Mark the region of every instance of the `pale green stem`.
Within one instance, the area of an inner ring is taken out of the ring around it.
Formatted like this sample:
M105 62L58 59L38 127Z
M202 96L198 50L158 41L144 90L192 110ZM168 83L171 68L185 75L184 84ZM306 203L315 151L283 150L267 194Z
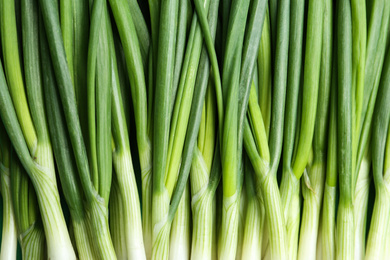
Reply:
M365 255L366 236L367 212L368 204L369 190L371 179L370 173L371 159L367 152L366 153L362 160L358 174L357 178L357 182L355 188L354 208L355 224L355 252L354 256L355 260L364 259Z
M153 218L152 220L154 224L153 228L152 255L151 259L156 260L161 260L169 258L169 235L171 228L171 223L169 222L168 215L170 200L168 191L164 186L161 191L153 192L153 212L152 214Z
M298 255L298 259L316 260L316 255L317 239L318 235L320 216L320 212L322 204L322 200L325 178L326 165L322 162L314 162L312 166L308 168L309 174L304 173L303 178L301 183L302 187L302 192L304 200L299 242Z
M191 197L191 203L193 222L192 234L191 257L192 260L202 259L209 260L213 259L213 252L217 247L215 240L216 239L215 206L215 199L212 192L208 189L209 179L209 168L202 155L201 151L196 147L195 149L191 167L190 178L192 196ZM200 133L199 136L203 136Z
M367 243L366 259L370 260L379 259L384 259L388 257L384 253L385 247L390 246L386 243L385 245L389 219L390 213L390 191L386 181L384 181L376 186L376 193L374 207L370 227Z
M143 152L139 155L141 169L142 187L142 219L143 237L145 250L147 259L151 259L152 245L152 234L153 230L152 225L152 182L151 184L152 178L152 151L151 146L149 141L146 146L139 150Z
M390 243L390 226L389 223L387 227L386 238L386 245L389 245ZM387 256L389 256L390 254L390 247L388 246L386 246L384 251L384 255Z
M300 220L300 182L291 170L285 170L282 175L281 192L281 198L283 206L284 212L284 218L286 226L287 238L288 259L297 259L298 243L298 236Z
M92 238L95 242L96 248L95 248L98 259L107 260L116 259L115 251L113 246L109 229L108 220L108 210L105 204L104 199L97 195L96 194L96 198L88 205L87 214L89 221L90 226L88 227L91 231Z
M268 228L269 239L270 257L272 259L281 260L288 259L287 241L286 228L285 221L283 213L282 203L278 186L276 176L269 172L264 179L260 180L266 215L266 219Z
M94 251L90 242L92 238L89 236L88 227L86 222L86 218L78 221L72 220L72 225L74 232L74 237L76 242L78 253L78 258L81 260L95 259Z
M190 259L191 239L191 229L190 231L191 223L190 193L188 183L185 188L181 199L172 223L170 238L169 259L174 260Z
M239 205L239 211L238 226L237 241L236 260L241 260L242 252L243 248L242 248L244 236L247 206L247 197L245 183L244 183L242 187Z
M219 235L219 251L218 255L219 259L234 260L236 256L238 233L239 206L240 195L237 190L232 196L223 196L222 213L222 218L221 231ZM230 233L232 235L226 235Z
M261 259L270 259L269 238L269 230L268 228L264 228L263 240L262 244L261 253L262 251ZM264 227L268 227L267 219L266 219L264 215Z
M139 199L132 162L131 154L130 151L122 151L124 152L113 153L113 161L118 181L118 185L122 203L122 208L123 210L121 215L123 219L123 226L127 251L127 258L141 260L146 258L145 250L143 240L141 216Z
M127 255L126 240L125 231L124 226L125 228L124 219L122 216L123 208L123 203L116 178L114 178L112 184L110 196L110 200L109 207L110 216L109 220L110 222L110 227L112 240L115 252L118 260L123 260L127 259Z
M22 250L22 255L23 259L32 259L37 260L52 259L54 258L49 258L46 254L46 246L45 235L42 229L41 228L37 228L35 224L33 224L22 234L21 235L20 241ZM66 259L64 258L55 258L58 259Z
M245 260L248 259L254 260L258 259L259 260L261 259L261 253L263 232L264 220L264 211L260 205L260 204L256 196L252 198L248 198L246 217L245 224L245 228L243 238L241 259Z
M191 260L203 259L204 260L212 260L212 232L215 227L214 223L213 208L213 197L211 191L210 193L206 186L197 193L192 195L191 199L193 221L192 245L191 248Z
M341 260L349 260L349 256L353 256L354 252L354 242L352 238L354 237L354 207L352 203L340 200L338 208L337 219L336 237L335 241L336 245L336 259Z
M330 186L326 183L325 183L323 203L322 212L322 217L320 227L319 237L317 245L317 259L335 259L335 244L336 246L335 237L335 233L336 227L335 229L336 219L335 220L336 212L336 187Z
M1 191L2 196L3 200L3 209L2 238L0 250L0 260L16 259L17 241L17 233L16 226L12 204L11 197L10 182L9 169L0 163Z
M54 164L51 146L48 144L44 144L38 143L36 154L36 159L37 163L32 166L30 170L31 172L30 176L33 176L32 181L36 192L47 242L48 252L48 258L53 259L76 259L76 257L71 242L60 203L60 198L55 177Z

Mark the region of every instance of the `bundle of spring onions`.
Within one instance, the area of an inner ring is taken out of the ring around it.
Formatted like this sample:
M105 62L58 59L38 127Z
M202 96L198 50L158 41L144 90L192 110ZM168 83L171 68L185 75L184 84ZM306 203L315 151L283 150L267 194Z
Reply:
M388 259L390 253L390 0L25 0L0 0L0 191L2 198L0 206L0 260L17 259L173 259L249 259Z

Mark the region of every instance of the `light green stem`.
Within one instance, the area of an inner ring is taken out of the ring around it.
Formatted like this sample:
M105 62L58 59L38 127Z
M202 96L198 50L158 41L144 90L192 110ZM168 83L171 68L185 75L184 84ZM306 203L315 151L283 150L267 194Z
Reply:
M2 237L0 251L0 260L16 259L17 241L17 233L15 220L12 206L10 184L9 169L4 166L0 162L0 170L1 192L3 200L3 214L2 233Z
M358 174L357 178L357 182L355 188L354 208L355 224L355 253L354 257L356 260L360 259L364 259L365 255L366 241L367 211L368 205L369 190L371 179L370 171L371 163L371 159L367 152L366 153L362 160Z
M147 146L146 144L140 155L141 174L142 182L142 214L143 212L142 219L143 237L146 254L147 259L151 259L152 245L152 229L153 231L152 224L152 182L151 184L152 178L152 150L149 141Z
M120 193L117 179L114 177L111 190L109 207L110 217L109 219L110 223L110 227L112 239L113 244L117 258L123 260L127 259L127 255L126 240L125 229L122 227L125 227L124 220L122 216L123 208L123 202Z
M247 209L244 234L242 246L242 252L241 259L245 260L246 259L261 259L261 250L263 233L264 221L264 210L261 206L256 196L251 198L247 198L249 199L247 206Z
M322 198L324 186L326 165L322 162L315 162L309 169L309 174L304 174L302 182L302 192L304 200L301 226L298 253L298 259L316 259L316 250L321 208L322 204Z
M323 203L322 213L322 217L319 235L319 239L317 245L317 259L335 259L335 230L336 230L335 226L336 206L336 187L330 186L326 183L325 183Z
M154 224L153 229L153 240L152 256L151 260L161 260L169 258L169 237L171 226L171 224L168 219L169 203L169 194L166 188L164 186L161 191L153 192L153 212L152 214L153 218L152 220Z
M298 251L298 236L300 220L300 182L296 177L291 170L285 170L282 175L281 192L281 198L283 206L284 212L284 218L286 226L287 237L288 259L296 259Z
M71 242L60 203L60 198L55 177L54 164L51 147L47 144L38 144L36 153L37 163L32 166L30 170L31 172L30 176L33 176L32 181L36 192L47 242L48 252L48 258L53 259L59 259L63 258L70 259L76 259L76 257Z
M95 259L96 257L90 241L91 241L92 238L88 235L89 233L87 224L86 219L83 219L78 221L72 220L72 224L74 232L74 235L77 247L78 253L78 258L81 260Z
M269 233L270 255L271 259L281 260L288 259L288 253L286 228L285 221L283 213L282 203L276 178L277 177L270 173L262 180L260 180L266 215L266 220L268 224Z
M192 199L191 206L192 204L193 228L192 240L191 255L191 259L195 260L199 259L210 260L212 259L212 242L213 222L213 197L211 193L205 185L203 190L202 188L198 193L192 195Z
M242 260L243 242L246 223L247 206L248 198L246 190L246 185L247 184L243 183L241 191L240 201L239 204L238 223L237 244L236 256L236 260Z
M50 259L46 254L46 246L45 235L42 229L41 228L37 228L35 224L32 224L29 229L27 229L25 233L21 234L21 238L20 240L22 251L23 260L24 259L34 259L39 260ZM60 259L62 258L57 258Z
M219 259L224 259L229 260L227 259L235 260L236 254L238 235L239 202L240 198L237 190L233 195L228 197L224 195L223 197L222 212L222 218L221 231L219 235L219 251L218 255ZM226 234L232 234L230 235Z
M121 197L123 213L122 214L123 222L124 226L121 226L124 230L127 252L127 258L140 260L142 259L146 259L145 250L143 240L141 217L139 198L138 194L130 151L125 151L117 153L114 152L113 159L114 166L116 170L120 195Z
M170 238L169 259L175 260L190 259L191 243L191 229L190 231L191 223L190 193L189 188L187 184L181 199L172 223Z
M98 259L106 260L117 259L116 257L114 248L112 242L108 224L108 211L105 205L104 199L98 196L88 205L87 216L88 217L90 226L88 227L91 231L92 238L94 241L96 246L95 248Z
M383 259L389 257L383 254L386 246L387 247L390 245L385 244L386 240L386 236L387 228L389 220L390 206L390 193L388 185L384 181L382 183L376 186L376 193L374 206L373 213L371 221L367 244L367 250L365 259Z
M350 256L353 256L354 252L354 242L352 238L354 237L354 208L351 203L340 200L338 208L337 220L336 237L336 245L338 245L336 248L336 259L340 260L344 259L348 260Z

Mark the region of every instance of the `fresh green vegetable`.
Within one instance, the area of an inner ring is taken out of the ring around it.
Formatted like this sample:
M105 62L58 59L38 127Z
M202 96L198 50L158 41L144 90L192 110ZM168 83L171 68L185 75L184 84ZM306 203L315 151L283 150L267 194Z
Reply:
M214 0L57 0L0 0L0 191L2 195L3 215L0 258L69 259L378 259L390 254L390 226L388 222L389 195L386 187L389 164L389 89L390 3L385 0L307 0Z

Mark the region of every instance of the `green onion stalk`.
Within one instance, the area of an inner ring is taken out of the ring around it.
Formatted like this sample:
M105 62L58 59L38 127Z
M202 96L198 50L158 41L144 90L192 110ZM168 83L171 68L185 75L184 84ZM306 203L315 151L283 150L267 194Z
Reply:
M15 215L16 224L18 231L19 242L21 246L22 256L25 259L47 259L47 248L46 239L43 228L41 219L38 208L36 195L32 184L26 172L14 152L11 152L10 157L11 190L12 204Z
M373 1L372 6L368 29L367 51L365 63L366 63L364 78L364 89L361 94L360 98L361 106L360 124L355 126L358 129L356 135L360 135L357 140L358 144L353 148L357 149L355 162L356 166L354 170L355 174L355 210L356 214L355 221L355 228L358 233L354 236L357 246L365 244L366 234L366 224L369 187L370 183L369 170L371 162L370 147L371 123L374 111L375 102L377 96L380 78L385 57L386 43L386 32L389 27L388 22L390 14L390 5L385 1ZM356 258L361 259L364 255L364 246L360 249L356 248L355 253Z
M177 187L179 179L180 160L183 165L183 160L181 155L189 126L191 103L193 99L197 73L199 65L202 48L202 35L201 26L198 20L202 20L207 21L206 14L209 8L210 2L206 0L203 4L199 1L195 3L198 13L193 16L185 53L180 79L169 129L167 129L169 137L167 140L167 154L164 172L158 173L156 168L154 167L156 175L163 174L163 176L154 176L157 183L153 193L160 197L166 190L169 200L173 199L175 186ZM190 215L189 198L186 194L189 195L189 191L184 190L185 194L182 198L177 210L176 216L173 220L170 238L170 243L169 256L174 259L189 258L190 254L190 233L188 229L190 225L189 219ZM156 85L156 91L155 110L159 112L164 111L165 104L156 98L162 96L158 94L160 90ZM160 225L164 228L168 229L168 235L171 223L166 219L162 219ZM158 129L154 129L155 133L154 144L162 140ZM157 70L157 82L160 82L159 78L159 66L165 66L165 62L160 61L159 55ZM156 242L163 243L165 235L160 233L161 235ZM153 247L153 251L160 250L161 244ZM155 123L160 120L161 115L155 114L159 119L155 118ZM160 42L162 39L162 28L160 28ZM164 15L159 18L164 20ZM154 199L158 204L162 203ZM162 212L157 215L165 215ZM158 123L159 127L163 124ZM168 118L170 118L168 109ZM155 154L154 157L160 156ZM154 150L155 153L159 151ZM164 181L164 183L159 182Z
M199 21L198 14L193 14L188 38L178 87L172 115L169 136L167 167L165 173L165 184L171 199L174 186L177 180L180 164L186 130L183 126L187 126L190 114L191 102L193 96L200 60L202 48L202 33ZM174 219L172 225L170 237L170 245L169 254L171 259L181 259L190 257L191 240L190 225L190 192L187 184L183 196L181 200ZM210 1L198 1L205 13L209 12Z
M271 43L270 22L268 6L266 8L266 14L264 22L259 51L257 59L258 79L258 101L264 122L265 131L267 140L269 140L269 136L271 116L271 94L272 84L271 61ZM265 227L262 242L262 257L265 257L269 243L268 238L268 229ZM260 186L258 182L258 178L254 178L257 181L256 186L256 191L262 204L263 212L262 214L265 214L264 209L264 205L260 189ZM266 218L264 221L264 226L266 226Z
M355 198L354 197L355 235L355 259L363 259L365 246L366 214L367 210L368 194L370 179L368 176L369 170L362 165L357 165L357 153L362 106L362 102L365 80L366 44L367 46L367 22L366 5L365 1L351 0L352 20L352 35L353 39L352 48L352 84L353 88L352 97L352 102L353 110L352 114L353 134L352 138L353 146L352 154L353 166L353 174L355 174L354 178L356 181L354 188Z
M171 92L170 107L170 117L171 117L174 109L175 101L176 94L177 94L181 77L181 72L183 65L186 47L187 42L187 38L191 24L193 14L191 9L189 0L181 1L179 5L179 10L176 24L177 28L176 44L175 48L175 52L174 71L173 80Z
M85 87L87 84L87 67L88 43L90 24L90 18L89 1L61 0L59 5L60 23L65 52L72 82L75 90L76 99L83 135L87 140L88 132L88 115L87 102L82 102L87 99L87 88Z
M302 173L298 172L294 172L294 157L296 161L303 160L307 160L307 146L304 150L304 154L302 154L302 144L301 146L301 154L297 154L297 147L302 143L300 134L305 131L301 127L300 123L302 120L302 126L307 126L306 132L306 136L311 138L311 128L314 127L314 122L307 121L310 117L303 118L305 109L298 106L298 95L301 90L303 93L303 101L308 100L313 101L312 105L315 105L318 89L318 83L312 80L310 82L315 83L311 93L313 96L310 97L307 87L300 90L301 83L300 82L301 76L303 41L303 22L305 1L291 1L289 49L286 110L285 115L286 115L284 133L283 162L283 169L282 180L280 188L287 234L288 259L296 259L297 255L297 248L298 230L300 218L300 187L299 178ZM311 74L315 77L317 73L318 61L317 55L305 55L305 69L309 67L309 56L313 59L314 63L310 65L313 70ZM308 18L308 34L317 27L315 23L310 24L314 15L313 10L313 4L309 3ZM307 50L315 44L314 40L310 45L310 40L315 38L308 38ZM315 114L316 110L311 107L308 110ZM310 145L312 144L310 139L305 142ZM306 80L308 74L305 70L304 75Z
M257 63L264 21L267 14L267 1L258 0L250 3L247 21L245 27L245 31L243 45L240 77L239 86L238 121L238 152L237 152L239 171L239 187L242 185L240 204L238 234L238 246L236 254L238 259L242 259L260 257L257 253L258 252L257 244L262 242L259 237L258 230L250 228L253 223L262 223L264 216L260 216L259 207L257 207L257 201L262 198L252 198L259 193L252 193L257 191L253 183L243 182L244 177L249 173L243 161L242 151L243 147L244 121L245 122L248 104L251 88L257 89L258 79L258 72ZM247 185L251 185L251 187L245 188Z
M370 185L372 178L371 167L372 157L371 152L370 143L368 143L362 159L361 160L360 167L357 178L356 182L355 191L354 215L355 215L355 254L356 259L363 259L365 255L365 249L367 234L366 236L367 224L367 216L368 204ZM358 246L361 245L361 247Z
M332 52L332 1L326 0L324 4L321 57L320 70L319 87L316 118L314 132L312 150L313 148L313 157L307 168L307 174L304 173L301 183L303 199L302 219L301 223L298 253L298 259L316 259L317 240L320 221L320 214L322 203L325 179L327 156L328 125L331 78Z
M218 257L225 259L234 259L237 251L238 235L239 205L242 182L239 146L240 132L240 106L239 102L242 94L240 93L241 89L240 74L242 61L242 53L245 49L243 45L249 6L251 1L232 1L231 3L229 19L226 38L226 44L224 52L223 67L223 75L222 79L224 111L222 126L220 123L221 155L223 192L222 213L222 220L218 245Z
M135 75L131 78L132 82L131 87L135 85L134 77L142 81L144 76L140 76L152 66L151 41L147 25L139 5L137 1L133 0L126 1L111 2L111 7L113 8L115 20L120 22L119 33L120 37L127 37L132 34L131 43L130 48L124 48L125 53L117 53L118 58L128 59L130 66L137 66L137 70L133 67L129 67L129 75ZM134 234L138 234L136 240L133 236L131 240L138 245L139 252L146 249L146 255L150 254L151 250L151 184L150 186L151 161L150 136L144 135L150 133L151 123L151 116L152 108L143 109L145 104L146 90L145 85L138 91L134 92L135 88L131 88L134 103L142 106L134 107L136 119L137 135L139 154L143 151L144 155L141 162L142 186L142 198L143 217L142 222L144 236L142 233L142 229L136 228ZM127 75L125 71L125 62L121 65L124 67L123 72L118 70L122 96L127 96L127 89L129 84ZM119 40L116 40L116 50L123 50ZM143 69L142 74L134 74L134 72L138 72L141 65L138 61L142 61ZM141 235L144 241L143 245L139 244L139 239ZM129 105L126 101L124 105L125 114ZM131 56L129 56L129 50L135 47L137 51L130 52ZM127 44L128 38L124 38L122 43ZM149 80L148 85L152 87L153 81ZM153 91L150 91L149 95L153 96ZM142 119L148 117L148 122ZM133 218L139 213L132 214ZM137 59L133 63L130 59ZM128 112L125 118L129 119ZM137 83L139 87L144 84ZM134 201L134 207L138 203ZM131 234L127 229L127 235ZM121 8L119 13L117 7ZM122 228L118 231L125 231ZM124 22L119 20L124 18ZM153 75L151 71L149 77ZM148 99L148 103L153 103ZM135 212L140 210L133 209ZM139 249L144 246L144 249Z
M72 184L73 194L73 199L80 202L85 201L84 207L93 253L105 259L116 258L108 226L108 199L110 192L112 174L111 119L111 56L108 48L107 21L108 10L104 1L95 1L91 7L91 27L88 54L87 80L88 108L88 155L81 129L80 120L77 110L76 97L66 60L66 56L59 27L58 7L50 1L40 1L40 5L48 43L44 49L46 65L50 71L50 57L52 63L55 79L51 76L51 83L55 80L56 84L46 84L47 91L51 96L45 101L57 109L52 111L51 124L61 131L58 135L52 135L52 139L56 139L57 147L55 153L58 161L69 169L73 174L63 175L63 179ZM67 145L72 153L65 152L60 149L61 145ZM78 195L77 190L79 184L82 189ZM79 174L73 173L76 165ZM75 180L75 176L79 176L80 183ZM61 118L57 123L53 118ZM63 104L56 107L52 104ZM102 53L98 57L97 52ZM43 45L45 41L41 41Z
M213 157L214 152L217 148L216 140L217 138L216 97L214 87L209 78L210 72L210 62L207 53L206 45L203 47L199 63L198 73L195 84L195 89L203 86L207 86L207 90L203 107L196 147L194 149L190 175L192 220L193 226L191 244L191 259L214 259L213 252L217 252L216 229L216 213L215 194L216 188L219 182L213 178L212 167L212 163L218 169L220 168L220 162L216 162L217 158ZM209 9L208 22L212 39L214 41L216 32L219 1L211 1ZM219 174L219 170L214 170Z
M197 72L200 54L201 44L195 44L200 33L196 21L196 16L192 26L194 30L191 30L184 63L186 69L182 70L183 77L180 83L173 113L173 118L169 120L170 90L173 79L172 75L174 62L175 30L170 30L177 17L178 3L174 1L161 2L159 41L159 46L169 46L169 48L162 48L158 50L156 83L154 124L158 126L154 131L154 147L153 200L153 247L152 258L166 258L170 255L168 251L170 230L187 182L197 134L199 127L202 108L206 86L199 87L193 91L195 76L191 72L194 68ZM212 43L209 29L207 25L206 10L200 2L196 2L197 12L201 27L205 35L207 48L212 58L213 69L219 93L220 93L219 70L217 65L215 51L212 47ZM176 168L182 151L181 162L178 173L170 169ZM191 108L184 101L188 98L192 99ZM174 131L179 138L168 138ZM182 89L189 89L189 93L185 93Z
M366 252L366 259L381 259L386 256L384 254L386 246L390 204L390 196L388 187L390 179L389 180L390 166L390 133L389 129L390 115L390 104L388 101L390 97L390 53L388 50L385 60L376 103L375 108L372 125L372 150L373 172L375 187L375 202L368 236Z
M343 0L338 2L337 8L337 22L338 24L336 32L337 38L337 68L338 77L337 82L338 88L337 92L338 96L337 115L337 134L338 143L337 154L338 158L342 158L338 163L338 167L340 198L337 213L337 221L336 238L337 242L336 253L336 259L354 259L354 235L355 231L354 224L354 205L353 201L354 195L353 187L352 150L352 137L353 133L352 128L352 52L352 28L351 5L349 0Z
M335 237L336 225L336 200L338 172L337 147L337 66L336 59L333 59L332 64L330 104L328 134L328 142L326 164L326 172L323 197L321 217L318 234L316 257L318 259L335 259L336 247ZM333 53L337 52L334 48Z
M20 61L16 28L15 7L13 0L2 3L2 26L1 30L5 72L7 77L8 88L3 74L1 80L1 116L11 141L20 160L30 177L35 189L47 240L48 258L57 258L64 257L71 260L76 258L70 239L60 204L59 197L55 175L54 162L50 140L46 123L45 111L43 105L43 96L39 70L39 62L37 48L38 44L37 37L33 37L34 31L27 26L36 26L37 22L30 24L28 20L22 20L22 27L26 30L22 33L23 41L23 62L25 66L25 83L23 80L22 69ZM27 18L25 13L35 11L23 9L26 5L22 5L23 18Z
M89 162L89 168L90 178L94 189L97 193L90 203L90 209L87 210L87 217L92 218L89 223L94 235L98 232L101 233L96 238L97 254L104 259L111 259L116 258L108 226L108 204L111 186L112 176L112 157L111 120L112 80L112 55L109 43L113 41L109 34L110 29L109 16L106 1L94 1L91 7L91 18L90 35L88 48L87 77L88 129L89 136L87 149L88 157L83 162Z
M136 135L141 172L142 182L142 217L143 237L147 260L150 259L152 250L152 157L152 130L151 107L147 105L153 103L153 98L147 98L147 91L146 78L143 63L144 58L141 52L141 45L145 45L148 41L140 41L144 37L137 37L137 33L143 32L142 35L145 35L145 31L137 28L140 26L133 21L133 11L129 11L128 1L124 0L116 1L109 1L118 30L123 49L127 67L131 89L131 94L133 101L136 130ZM151 88L148 94L153 97L153 88ZM149 67L153 68L154 63L149 62ZM150 52L148 61L152 60L152 55ZM153 86L153 80L149 80L149 85ZM141 17L135 16L134 20Z
M111 230L114 238L114 232L121 235L117 243L114 242L115 250L118 258L123 259L131 258L138 259L146 259L146 254L143 241L142 224L139 199L132 161L129 138L121 92L120 82L118 74L117 63L111 29L110 32L110 44L112 73L111 77L112 83L112 120L113 150L113 162L116 175L115 181L117 189L113 190L110 196L118 196L119 208L113 207L112 213L119 210L125 214L117 214L120 224L118 224L114 218L110 221L114 220ZM124 243L123 251L117 247Z
M255 178L261 189L262 197L264 201L265 215L267 224L269 241L269 248L268 253L272 259L287 259L288 255L287 246L287 238L286 229L281 199L276 177L282 150L285 106L288 59L287 60L288 52L290 12L290 1L286 0L278 3L277 19L276 44L274 65L273 86L271 105L271 109L269 138L268 138L265 124L263 118L268 118L267 111L269 104L261 97L261 106L265 110L261 110L258 102L258 98L255 90L251 90L249 97L248 113L244 128L244 146L256 174ZM259 93L268 93L268 91L259 91Z
M71 154L71 145L67 137L68 133L65 129L64 116L59 105L59 100L58 93L51 88L57 84L55 78L54 73L50 59L48 47L43 25L43 21L40 21L40 26L41 58L42 56L41 66L45 68L44 79L44 87L46 91L45 99L50 123L49 128L53 142L53 146L62 187L65 191L64 196L68 205L72 205L69 209L71 216L71 226L74 238L72 242L76 247L79 259L89 259L95 257L95 252L90 230L88 226L89 224L84 207L81 201L83 197L80 184L74 184L79 182L77 175L78 175L73 156ZM72 81L75 90L76 100L78 103L78 110L81 120L81 126L85 137L88 132L87 107L87 103L80 100L86 100L87 88L83 86L87 85L87 66L89 23L89 5L87 1L69 1L65 0L60 2L60 17L62 36Z
M243 180L241 189L239 205L238 216L238 222L237 241L236 258L237 260L241 260L243 245L244 235L246 223L247 205L248 198L247 197L246 185L245 180ZM243 176L244 172L240 172L241 176ZM243 167L241 167L240 171L243 171Z
M191 251L191 259L212 259L212 248L217 246L215 241L213 241L213 236L216 214L213 201L215 193L211 186L211 168L213 160L213 156L216 144L216 127L215 94L213 94L212 85L209 84L206 95L198 137L197 146L195 149L192 162L190 175L192 219L193 225Z
M140 49L142 60L144 67L145 71L146 70L149 62L148 58L150 50L151 43L151 39L147 24L144 17L141 9L137 1L135 0L128 0L128 9L131 13L131 16L134 22L136 34L138 39L141 44L140 45Z
M0 250L0 259L16 259L17 241L18 234L17 230L15 214L13 208L11 188L10 171L10 145L7 135L1 123L0 128L0 175L1 193L3 201L3 213L2 236L2 240Z
M312 148L312 144L316 119L317 103L318 98L321 61L322 38L323 22L323 13L324 5L323 1L309 1L308 5L306 42L302 89L300 89L300 79L301 73L300 68L302 53L299 49L302 43L304 7L304 2L295 4L294 0L291 4L292 15L291 18L290 43L299 45L298 46L290 45L289 62L289 69L286 108L286 114L284 138L283 163L283 172L281 186L281 192L282 202L284 206L284 215L286 223L289 259L296 259L298 252L298 236L301 211L300 190L300 179L303 174L305 179L309 178L306 169ZM309 224L309 222L302 222L302 226ZM301 101L297 100L301 92ZM308 249L303 249L307 253Z
M272 87L271 59L271 37L269 11L268 4L266 7L266 12L263 27L257 59L258 81L258 89L257 91L259 100L258 100L263 118L267 139L269 139L270 126L271 116L271 103L272 97L271 93Z
M67 130L64 115L61 110L58 92L54 87L56 82L45 35L45 31L41 23L40 40L41 66L46 69L43 75L43 84L45 92L45 105L47 109L47 113L50 133L53 144L53 149L61 184L67 204L70 205L69 209L71 217L71 226L73 229L74 239L76 246L79 259L89 259L94 257L94 253L92 241L94 241L90 235L90 230L88 226L88 221L84 208L82 191L79 183L78 174L72 153L72 149Z

